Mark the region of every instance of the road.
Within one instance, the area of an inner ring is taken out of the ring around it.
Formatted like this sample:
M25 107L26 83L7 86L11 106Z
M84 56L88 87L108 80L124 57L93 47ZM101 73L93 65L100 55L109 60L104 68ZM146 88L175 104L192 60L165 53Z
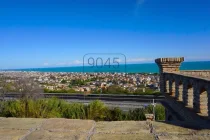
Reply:
M101 100L104 104L110 108L112 108L119 107L121 110L126 111L132 110L138 108L143 108L148 105L152 103L144 102L146 103L141 102L137 102L125 101L107 101ZM71 103L83 103L87 105L93 100L84 100L70 99L65 100Z

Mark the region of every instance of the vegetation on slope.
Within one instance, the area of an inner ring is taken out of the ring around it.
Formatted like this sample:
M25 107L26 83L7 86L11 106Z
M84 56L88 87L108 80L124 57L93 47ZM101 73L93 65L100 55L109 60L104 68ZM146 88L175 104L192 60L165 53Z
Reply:
M118 108L110 109L106 106L105 107L104 103L98 100L92 102L88 105L84 105L80 103L73 103L71 104L63 100L61 100L56 98L52 98L50 99L39 99L35 100L29 99L27 101L22 99L18 100L0 102L1 106L3 106L3 107L0 111L0 115L3 117L20 117L41 118L59 118L80 119L89 119L99 121L113 121L134 120L146 120L145 113L152 113L152 106L149 106L144 109L139 109L131 110L128 112L124 112ZM156 109L156 119L159 120L164 120L165 118L165 111L163 106L157 104Z

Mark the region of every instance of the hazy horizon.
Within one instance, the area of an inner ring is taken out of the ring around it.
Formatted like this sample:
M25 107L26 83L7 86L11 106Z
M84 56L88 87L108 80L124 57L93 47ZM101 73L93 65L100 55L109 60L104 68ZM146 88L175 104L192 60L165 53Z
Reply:
M48 66L42 67L32 67L18 68L1 69L0 70L10 70L8 71L13 70L20 70L24 69L22 70L28 69L26 70L33 69L49 69L53 68L51 69L56 68L64 68L79 67L83 67L83 65L73 65L68 66L56 66L46 67ZM156 63L154 62L143 62L141 63L126 63L127 66L128 65L142 65L147 64L145 65L149 64L156 65ZM205 63L210 62L210 60L205 60L207 61L186 61L182 62L181 67L183 64L184 63L196 63L203 62ZM85 65L85 67L90 67L92 66ZM125 65L125 64L119 64L121 65ZM209 69L205 69L203 70L207 70Z

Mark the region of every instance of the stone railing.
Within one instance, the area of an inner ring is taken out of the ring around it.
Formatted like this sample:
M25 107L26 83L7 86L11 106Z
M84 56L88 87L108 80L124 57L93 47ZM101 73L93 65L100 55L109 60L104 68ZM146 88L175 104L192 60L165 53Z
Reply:
M185 108L189 108L196 114L206 117L210 119L210 71L208 70L199 70L183 71L179 71L180 65L184 60L183 58L160 58L155 60L155 61L158 65L160 69L160 84L161 92L173 98L178 102L184 104ZM187 111L183 113L187 114ZM173 107L176 108L176 106Z
M187 71L180 71L179 70L180 74L186 75L190 76L188 75L198 77L203 77L210 78L210 70L191 70Z
M197 113L198 113L203 116L210 116L209 106L210 100L210 96L209 98L210 92L210 80L208 79L200 78L193 76L189 76L176 73L164 73L165 85L165 92L184 104L188 107L192 108Z

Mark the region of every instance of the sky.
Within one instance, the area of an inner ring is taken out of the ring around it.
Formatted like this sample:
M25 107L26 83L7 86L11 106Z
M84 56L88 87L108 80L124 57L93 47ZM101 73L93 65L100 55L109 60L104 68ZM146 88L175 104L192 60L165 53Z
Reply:
M175 57L184 56L186 61L210 61L210 0L0 0L0 69L19 68L53 67L66 66L73 66L82 65L84 55L88 53L121 53L125 55L128 63L141 63L154 62L154 58L165 57Z

